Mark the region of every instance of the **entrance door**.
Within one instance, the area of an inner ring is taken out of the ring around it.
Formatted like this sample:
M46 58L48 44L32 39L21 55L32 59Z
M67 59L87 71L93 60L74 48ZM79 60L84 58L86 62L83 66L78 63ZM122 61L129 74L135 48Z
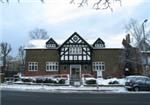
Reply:
M102 70L97 70L97 78L102 78Z
M81 70L81 65L70 65L70 71L71 79L74 80L80 80Z

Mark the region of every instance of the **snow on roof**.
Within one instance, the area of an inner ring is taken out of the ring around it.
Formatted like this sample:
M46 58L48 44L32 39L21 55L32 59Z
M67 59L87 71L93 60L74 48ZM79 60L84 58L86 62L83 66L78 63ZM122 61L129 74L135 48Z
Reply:
M25 49L33 49L31 48L35 49L33 48L37 49L41 49L42 47L42 49L47 47L45 45L48 40L45 40L39 39L37 40L30 40L25 47Z
M46 49L46 43L49 39L44 40L42 39L37 39L35 40L31 40L25 45L25 49ZM63 42L64 44L64 40L61 40L59 39L55 42L58 43L60 46Z
M46 47L46 43L49 39L44 40L42 39L38 39L34 40L31 40L25 45L25 49L45 49ZM56 42L60 45L64 43L66 41L64 40L58 39ZM95 41L93 40L87 40L88 43L91 44Z
M49 39L44 40L42 39L37 39L35 40L31 40L25 45L25 49L46 49L46 43ZM56 43L58 43L60 45L64 43L65 41L66 40L58 39L57 38ZM90 44L92 46L95 41L95 40L90 39L89 41L89 39L85 41ZM120 48L104 48L105 49L122 49ZM103 49L103 48L102 48L102 49Z

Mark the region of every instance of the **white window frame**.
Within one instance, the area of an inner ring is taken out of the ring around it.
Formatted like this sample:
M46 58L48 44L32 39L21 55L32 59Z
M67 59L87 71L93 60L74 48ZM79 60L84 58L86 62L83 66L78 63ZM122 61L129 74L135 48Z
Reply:
M28 62L28 70L31 71L38 71L38 62Z
M46 62L46 71L58 71L58 62Z
M93 62L92 66L94 71L105 71L105 63L101 61L99 62Z
M72 54L82 54L82 47L70 47L69 49L69 53Z
M95 47L98 48L104 48L104 45L102 44L95 44Z
M57 46L54 44L47 44L47 47L50 48L55 48Z

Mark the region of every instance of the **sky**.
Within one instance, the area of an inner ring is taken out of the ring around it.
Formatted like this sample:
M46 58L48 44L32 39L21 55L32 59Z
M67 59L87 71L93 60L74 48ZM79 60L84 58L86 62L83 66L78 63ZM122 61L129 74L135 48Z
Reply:
M122 40L127 33L125 29L125 25L129 23L130 19L134 19L141 23L146 19L149 19L149 20L146 24L150 29L150 1L148 0L122 0L122 4L121 7L119 2L112 4L113 12L109 9L105 10L96 10L92 8L93 2L90 1L97 1L95 0L90 0L89 4L79 8L78 5L79 0L75 0L75 4L70 4L70 0L45 0L44 4L39 1L41 0L23 0L19 3L17 3L17 0L10 0L10 3L0 3L0 42L6 42L11 44L12 48L11 55L15 56L17 55L19 46L28 44L27 43L31 40L29 36L30 31L36 28L40 28L45 29L48 33L49 37L52 37L55 41L59 43L63 43L69 36L76 32L88 42L91 44L98 38L101 38L105 43L107 48L122 48Z

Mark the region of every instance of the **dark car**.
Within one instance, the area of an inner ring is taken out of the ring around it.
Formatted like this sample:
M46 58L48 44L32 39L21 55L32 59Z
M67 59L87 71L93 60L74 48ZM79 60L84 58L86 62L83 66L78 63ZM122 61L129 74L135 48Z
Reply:
M125 87L129 90L140 91L145 90L143 91L148 90L150 91L150 78L145 76L127 76L126 78Z

